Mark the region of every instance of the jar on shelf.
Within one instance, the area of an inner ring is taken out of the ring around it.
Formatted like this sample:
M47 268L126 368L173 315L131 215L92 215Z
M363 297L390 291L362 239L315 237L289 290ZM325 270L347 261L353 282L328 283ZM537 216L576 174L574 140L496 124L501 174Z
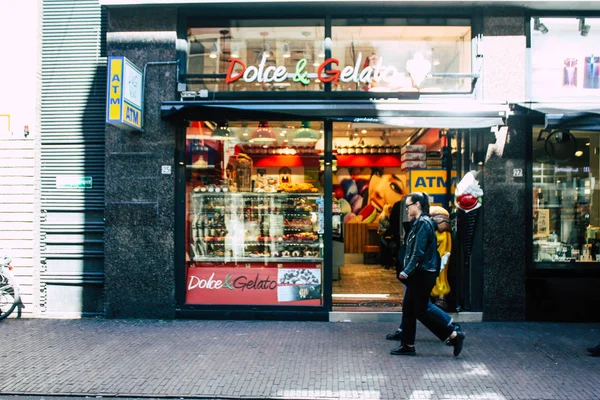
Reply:
M377 153L380 154L384 154L385 152L385 148L382 146L377 146Z
M341 155L343 155L347 154L347 147L345 146L339 146L337 149L337 153Z
M347 150L348 150L347 154L351 155L356 154L356 150L355 147L351 146L349 146Z
M396 154L400 154L401 152L401 147L398 145L394 145L393 148L393 153Z
M236 162L236 180L237 190L241 192L250 192L252 189L251 184L252 162L251 158L244 154L238 154Z

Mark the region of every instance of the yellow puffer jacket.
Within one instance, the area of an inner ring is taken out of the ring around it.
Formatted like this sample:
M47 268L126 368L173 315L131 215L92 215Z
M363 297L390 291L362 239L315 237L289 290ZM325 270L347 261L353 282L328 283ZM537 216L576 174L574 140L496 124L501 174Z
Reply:
M448 280L448 268L444 267L440 274L436 279L436 284L432 290L431 295L437 297L442 298L450 292L450 288ZM448 232L442 232L436 231L437 243L437 250L441 258L446 254L451 252L452 244L451 234Z

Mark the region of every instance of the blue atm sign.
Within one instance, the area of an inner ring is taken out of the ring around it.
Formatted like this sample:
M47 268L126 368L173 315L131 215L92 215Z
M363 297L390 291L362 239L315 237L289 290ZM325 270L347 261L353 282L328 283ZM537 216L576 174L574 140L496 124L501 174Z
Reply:
M107 105L106 122L121 128L138 130L142 130L143 112L142 73L137 67L124 57L108 57Z

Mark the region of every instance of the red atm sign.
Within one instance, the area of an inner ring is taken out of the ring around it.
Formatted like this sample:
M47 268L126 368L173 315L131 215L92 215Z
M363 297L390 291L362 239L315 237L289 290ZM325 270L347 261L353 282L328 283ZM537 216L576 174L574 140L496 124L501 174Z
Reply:
M124 57L109 57L108 62L107 107L106 122L114 125L120 128L127 129L141 130L142 126L143 112L142 97L142 73L137 67Z

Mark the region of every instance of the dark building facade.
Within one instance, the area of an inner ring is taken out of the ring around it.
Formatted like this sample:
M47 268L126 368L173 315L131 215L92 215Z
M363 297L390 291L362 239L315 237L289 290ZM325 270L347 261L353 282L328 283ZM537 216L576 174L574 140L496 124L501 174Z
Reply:
M529 21L538 22L532 10L483 6L464 8L450 5L423 7L401 3L366 8L355 4L281 3L221 5L179 4L118 5L101 1L107 17L106 57L125 57L142 72L143 104L142 129L125 129L107 124L105 139L104 312L107 317L148 318L249 318L331 320L331 313L349 302L348 265L361 264L367 270L375 219L385 207L412 191L425 191L454 217L452 252L446 278L451 289L446 298L450 310L481 312L484 320L564 319L598 319L593 311L570 314L566 300L564 309L548 313L548 308L575 290L581 303L586 304L599 275L589 228L578 233L551 207L536 206L532 193L551 189L537 185L536 135L543 129L561 130L572 114L562 106L562 120L548 124L549 110L533 107L527 98L528 56L535 41ZM461 205L457 195L474 191L455 186L470 174L484 192L473 211ZM568 256L540 259L538 241L571 243ZM593 226L592 201L580 200L574 208L587 206L587 225ZM593 130L593 114L588 106L586 123L573 129ZM538 232L540 222L551 226ZM573 256L576 242L582 252Z

